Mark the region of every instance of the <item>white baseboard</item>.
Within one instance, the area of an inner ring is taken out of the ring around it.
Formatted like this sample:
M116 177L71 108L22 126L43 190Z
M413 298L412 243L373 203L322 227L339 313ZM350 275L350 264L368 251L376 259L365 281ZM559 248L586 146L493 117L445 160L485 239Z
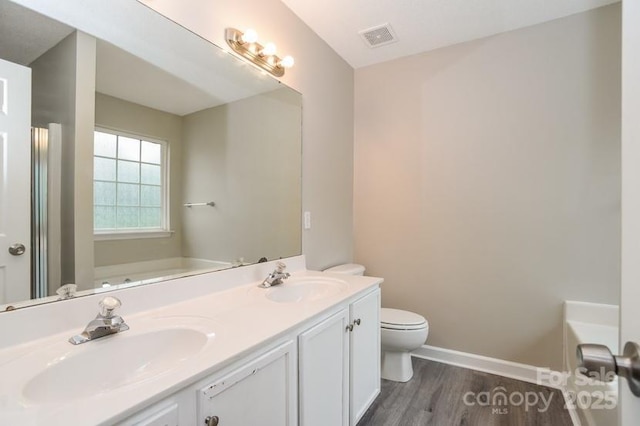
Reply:
M552 375L561 375L562 373L529 365L463 352L428 345L425 345L413 351L412 356L456 366L471 369L527 382L560 390L567 402L567 390L560 380L553 380ZM581 426L576 411L572 409L569 412L575 426Z
M535 384L546 386L558 389L562 389L562 387L551 381L547 380L547 374L538 374L543 369L533 366L479 355L426 345L425 345L412 352L412 356L418 357L461 367L498 375Z

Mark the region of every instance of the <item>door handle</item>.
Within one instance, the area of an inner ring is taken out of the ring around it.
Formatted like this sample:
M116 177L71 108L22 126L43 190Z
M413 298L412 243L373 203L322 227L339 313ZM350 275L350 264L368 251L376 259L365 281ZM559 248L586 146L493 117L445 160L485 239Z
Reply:
M217 416L208 416L205 420L205 425L208 426L215 426L219 425L219 417Z
M623 354L614 356L606 345L594 344L581 344L577 346L576 354L579 368L581 373L597 379L601 381L612 381L615 375L621 376L626 378L631 391L635 396L640 397L640 346L634 342L627 342L624 347Z
M8 250L11 255L15 256L19 256L24 254L26 250L25 246L24 245L20 243L16 243L16 244L11 245Z

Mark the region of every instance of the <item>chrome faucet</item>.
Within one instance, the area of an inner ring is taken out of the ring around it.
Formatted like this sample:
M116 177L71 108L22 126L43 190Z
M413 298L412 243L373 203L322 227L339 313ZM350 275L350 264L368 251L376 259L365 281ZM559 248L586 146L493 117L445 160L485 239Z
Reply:
M70 343L77 345L109 335L128 330L129 326L124 321L122 317L114 314L115 309L121 306L121 301L114 297L108 296L99 301L100 311L96 317L88 324L83 332L78 335L74 336L69 339Z
M258 287L267 288L277 285L282 284L284 279L288 278L291 275L287 272L285 272L286 266L283 262L278 261L276 264L276 269L268 275L265 279Z

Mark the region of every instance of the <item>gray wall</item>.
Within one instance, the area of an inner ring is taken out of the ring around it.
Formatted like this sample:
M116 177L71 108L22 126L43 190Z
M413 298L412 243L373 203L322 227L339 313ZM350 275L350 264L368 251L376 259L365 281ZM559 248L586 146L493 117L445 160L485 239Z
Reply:
M95 266L101 266L176 257L181 257L182 221L181 193L182 159L182 117L102 94L96 92L95 113L96 126L100 126L166 141L169 149L170 203L170 224L173 232L170 237L115 240L105 240L95 241Z
M351 260L353 247L353 130L354 126L353 105L354 81L353 69L279 0L225 0L213 2L206 0L185 0L178 2L171 0L143 0L144 3L220 46L226 46L224 39L224 28L229 27L255 28L259 32L261 40L273 41L278 47L278 52L293 55L297 64L282 79L286 84L303 94L303 131L302 144L303 170L302 201L303 209L312 212L312 229L303 231L302 252L306 255L308 268L317 269Z
M183 256L223 261L234 261L242 258L248 262L254 262L263 256L272 259L300 254L300 217L301 177L300 160L301 114L299 94L287 88L277 90L185 116L183 127L184 156L183 161L183 202L216 202L215 208L196 207L184 210Z
M427 317L431 327L427 344L503 359L560 369L562 352L562 301L568 299L618 304L619 300L620 250L620 5L617 4L539 25L357 70L355 92L355 260L367 265L369 274L385 277L382 306L410 309Z
M93 204L93 140L95 73L95 39L81 32L74 32L31 64L33 80L32 91L34 95L33 104L33 126L46 127L50 123L60 123L62 127L62 155L64 163L69 166L62 169L61 216L61 264L62 284L74 282L79 284L79 290L93 282ZM82 167L73 167L74 164L82 164Z

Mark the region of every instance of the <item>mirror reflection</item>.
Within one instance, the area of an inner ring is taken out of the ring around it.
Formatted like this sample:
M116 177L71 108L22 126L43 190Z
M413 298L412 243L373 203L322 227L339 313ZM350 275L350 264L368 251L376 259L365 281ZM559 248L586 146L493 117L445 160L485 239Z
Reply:
M191 62L171 58L172 47L157 40L149 56L132 33L117 45L56 21L7 0L0 0L0 45L1 73L7 63L23 65L31 76L30 119L32 130L31 159L10 157L10 161L24 162L27 172L20 180L30 179L32 198L24 210L3 209L1 214L28 214L30 235L7 235L7 241L25 241L31 260L24 275L15 264L17 257L9 256L0 267L8 273L0 299L2 309L33 304L26 300L52 301L68 297L74 283L79 295L249 264L263 258L272 259L300 254L301 158L301 95L170 21L153 16L155 30L179 33L185 50L194 52ZM157 14L137 3L135 13ZM19 203L9 199L0 206ZM140 22L151 20L145 14ZM138 36L148 36L143 29Z

